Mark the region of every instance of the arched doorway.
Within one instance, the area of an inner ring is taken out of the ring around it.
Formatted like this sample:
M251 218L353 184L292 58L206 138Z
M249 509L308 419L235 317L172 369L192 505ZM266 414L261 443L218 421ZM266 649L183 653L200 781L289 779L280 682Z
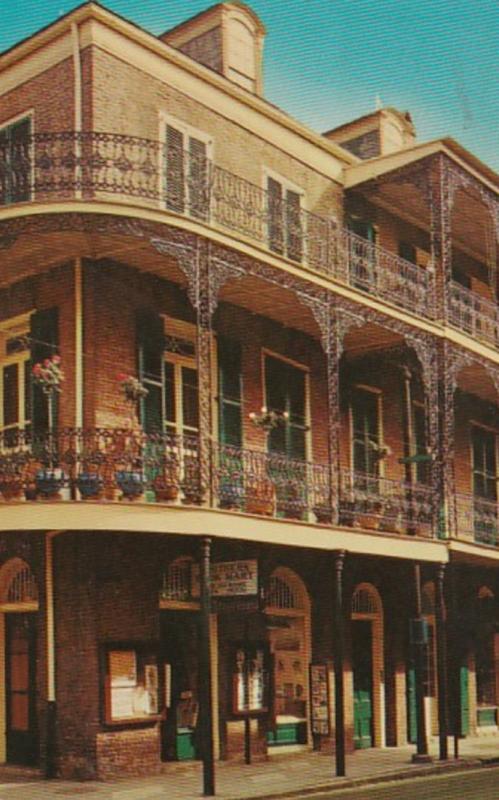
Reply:
M306 744L309 737L308 727L309 707L309 667L311 658L310 629L310 599L304 583L292 570L285 567L279 567L270 576L265 599L266 623L273 667L272 680L274 691L275 727L268 734L268 743L270 747Z
M28 564L19 558L12 558L0 568L0 625L3 629L4 676L0 683L0 703L5 733L4 737L0 737L0 748L5 762L29 765L36 763L38 755L38 738L36 704L36 626L38 606L38 590L36 580Z
M351 615L353 693L354 747L360 749L376 746L383 746L385 742L385 704L383 670L384 648L383 613L381 598L376 588L367 582L357 585L352 598Z
M496 603L494 594L488 586L482 586L479 590L477 598L474 657L476 693L476 725L482 731L486 729L496 729L498 722L498 706L499 696L498 687L499 677L496 670L496 666L499 656L499 635L496 631Z

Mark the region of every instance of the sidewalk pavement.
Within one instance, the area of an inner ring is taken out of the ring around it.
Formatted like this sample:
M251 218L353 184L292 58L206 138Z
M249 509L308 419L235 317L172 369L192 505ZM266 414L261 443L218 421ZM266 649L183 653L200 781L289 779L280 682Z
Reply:
M450 760L446 762L435 761L430 764L413 764L411 759L415 746L362 750L346 757L346 778L336 778L334 757L310 752L275 756L267 761L249 765L230 762L219 762L216 766L216 793L223 800L245 800L298 795L302 791L353 787L382 781L414 777L438 771L468 768L499 759L499 734L459 740L459 760L453 759L453 739L448 739ZM0 768L0 800L46 800L50 798L78 799L89 795L95 800L194 800L202 795L202 771L200 763L169 763L161 776L141 778L125 778L106 783L94 782L42 781L34 771L15 770L11 767ZM430 752L438 758L438 741L431 741Z

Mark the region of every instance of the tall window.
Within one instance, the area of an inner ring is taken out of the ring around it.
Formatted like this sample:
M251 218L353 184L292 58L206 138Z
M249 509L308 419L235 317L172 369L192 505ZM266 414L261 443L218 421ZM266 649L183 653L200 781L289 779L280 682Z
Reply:
M287 187L284 182L268 175L267 180L267 201L268 235L269 246L272 251L281 254L294 261L301 261L303 254L303 236L301 212L302 194L294 188Z
M379 394L369 390L356 387L354 391L351 404L353 444L353 471L360 476L364 476L367 481L366 487L374 491L378 490L380 435L379 412Z
M350 237L350 250L349 254L350 280L353 285L360 289L367 291L372 287L376 285L376 253L374 245L376 244L376 230L374 226L371 222L359 219L350 219L348 224L349 230L356 236Z
M268 437L269 452L279 453L293 459L306 460L306 371L291 364L271 356L265 356L265 376L266 404L269 409L281 412L286 412L287 418L280 424L271 430Z
M496 438L493 432L477 427L473 427L472 432L473 464L473 493L475 497L486 499L492 502L496 502L497 498L496 442Z
M496 544L497 538L497 475L496 452L496 438L495 433L478 427L472 428L473 478L473 527L475 539L488 544Z
M18 439L20 431L25 431L29 430L31 419L31 369L30 352L28 348L26 334L27 330L13 328L0 333L0 429L3 439L3 444L7 446L13 446Z
M166 206L169 210L179 213L185 213L200 219L207 219L209 211L209 142L206 136L192 132L180 123L167 122L165 133L165 188Z
M5 205L11 203L29 200L30 196L30 178L31 168L30 147L31 119L27 117L0 129L0 204Z
M427 457L426 415L423 403L414 402L412 406L412 433L413 439L411 456L422 457ZM430 470L428 461L421 461L417 460L413 467L413 479L416 483L425 484L429 483Z

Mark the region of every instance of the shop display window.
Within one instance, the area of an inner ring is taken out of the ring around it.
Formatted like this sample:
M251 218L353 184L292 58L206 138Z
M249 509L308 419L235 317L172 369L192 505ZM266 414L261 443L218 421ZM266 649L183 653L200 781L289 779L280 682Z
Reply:
M132 722L141 722L157 718L159 714L160 696L159 684L160 680L157 655L154 648L144 645L111 644L106 646L102 658L104 674L104 721L108 724L126 724Z

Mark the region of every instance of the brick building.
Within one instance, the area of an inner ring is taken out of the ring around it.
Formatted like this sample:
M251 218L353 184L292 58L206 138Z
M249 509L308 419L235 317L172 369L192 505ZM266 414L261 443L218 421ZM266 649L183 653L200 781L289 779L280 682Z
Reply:
M396 746L435 735L497 730L499 636L497 603L499 322L497 306L498 177L451 138L418 144L410 115L386 108L319 136L262 98L263 24L243 3L221 3L157 38L90 1L0 56L0 718L0 761L39 765L47 774L105 777L117 773L152 774L177 759L260 758L310 748L341 754L362 747Z

